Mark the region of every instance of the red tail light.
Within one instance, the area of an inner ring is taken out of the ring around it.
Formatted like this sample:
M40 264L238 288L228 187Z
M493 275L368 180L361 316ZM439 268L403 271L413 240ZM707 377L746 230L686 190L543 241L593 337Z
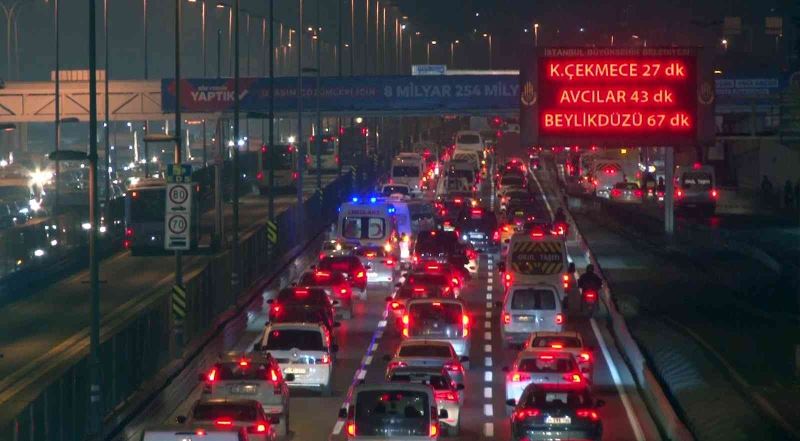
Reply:
M269 427L268 423L264 422L261 422L249 428L248 429L248 433L266 433Z
M677 189L675 193L675 197L678 198L682 198L684 194L682 190L681 189Z
M362 271L360 271L356 274L355 278L357 279L361 279L365 278L365 273Z
M391 309L394 310L404 309L404 307L401 303L392 301L390 304Z
M514 382L527 381L531 378L529 374L516 372L511 375L511 381Z
M619 189L612 189L611 192L611 196L614 197L619 197L622 195L622 191Z
M131 227L127 227L125 230L124 234L126 238L132 238L134 235L135 230Z
M452 285L456 287L460 286L460 282L458 278L453 277L451 280Z
M218 419L214 421L214 425L219 426L231 426L233 425L233 421L230 419Z
M123 240L123 247L126 249L130 249L132 244L132 241L125 239L127 240Z
M711 198L716 199L718 198L718 191L716 189L712 189L710 193L711 194Z
M299 176L299 173L297 172L292 172L292 178L293 180L297 180Z
M264 177L263 172L259 171L258 173L257 171L256 177L258 181L262 181Z
M562 275L563 286L565 289L569 288L570 284L570 281L569 274L566 273Z
M561 313L557 313L555 317L555 323L559 325L563 324L564 322L564 315Z
M211 370L207 376L207 381L210 383L212 383L216 381L217 371L217 369L215 368Z
M500 237L500 231L498 230L493 233L493 240L495 241L499 241Z
M404 327L402 332L404 337L409 337L409 326L410 322L408 314L404 314L402 318L402 322L404 326Z
M271 314L273 314L274 315L279 313L281 309L281 306L279 305L273 305L271 309Z
M320 364L330 364L330 356L327 354L323 354L322 358L318 360Z
M429 437L432 438L436 438L438 435L439 431L439 427L437 422L433 422L430 424L429 433Z
M448 370L450 372L459 373L459 372L463 373L464 371L463 365L459 362L455 361L451 361L444 364L444 368Z
M394 259L390 258L385 261L385 265L389 267L393 267L395 264L395 263Z
M318 255L318 259L321 260L325 258L326 257L326 253L324 252L322 252Z
M398 361L392 361L388 364L387 369L391 369L404 367L408 366L406 362Z
M457 402L459 398L458 399L458 394L455 393L451 391L436 391L435 393L435 397L437 401L446 401Z
M507 312L504 312L503 315L502 320L503 318L503 324L507 325L511 323L512 319L511 314Z
M579 384L583 382L583 376L579 373L573 373L569 374L566 374L563 376L564 380L570 383L575 384Z
M470 323L469 316L463 313L462 318L463 337L468 337L469 333L469 325Z
M584 291L584 297L586 302L589 303L594 303L597 299L597 293L594 291Z
M587 351L581 351L579 354L578 361L581 363L587 363L591 361L591 353Z
M347 435L350 437L354 437L356 434L356 424L351 421L347 423Z
M634 193L635 197L640 198L643 196L643 191L641 189L637 189L633 191L635 192Z
M504 275L504 284L506 288L510 287L513 281L513 275L507 272Z
M582 418L590 419L592 421L599 421L599 415L596 411L589 409L580 409L576 411L576 413L577 417Z
M528 418L536 417L540 415L539 409L532 409L522 409L515 411L513 415L512 414L512 419L517 422L524 420Z

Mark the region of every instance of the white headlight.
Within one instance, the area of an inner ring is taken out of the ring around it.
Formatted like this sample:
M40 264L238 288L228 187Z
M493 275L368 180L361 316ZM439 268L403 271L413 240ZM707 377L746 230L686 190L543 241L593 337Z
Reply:
M41 249L36 249L34 252L34 256L38 257L42 257L45 254L43 250Z
M85 230L90 230L91 228L91 224L92 223L86 222L82 224L82 229Z
M33 199L29 201L29 205L30 209L34 211L39 211L37 210L41 209L41 202L35 199Z

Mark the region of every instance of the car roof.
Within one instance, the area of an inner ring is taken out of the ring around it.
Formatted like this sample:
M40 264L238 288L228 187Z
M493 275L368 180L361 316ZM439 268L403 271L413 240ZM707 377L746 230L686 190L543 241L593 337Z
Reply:
M230 351L219 355L218 363L226 363L239 362L243 358L259 363L265 363L271 359L270 355L260 352Z
M421 339L417 340L415 339L413 340L403 340L400 342L400 346L445 346L452 347L452 343L439 340L433 340Z
M409 307L413 303L444 303L457 304L463 307L461 308L466 308L466 307L463 301L458 299L444 298L415 298L408 301Z
M426 393L433 397L433 391L431 387L427 385L408 383L386 382L373 384L362 384L358 385L354 388L353 395L357 396L358 392L367 391L398 390L398 389Z
M554 358L565 359L569 358L574 360L575 356L571 353L566 351L553 350L552 348L549 348L548 355L552 355ZM526 359L530 359L537 358L541 356L541 351L531 351L525 350L519 352L517 358L519 360Z
M577 338L583 341L581 334L577 332L573 331L551 332L553 331L538 331L530 334L529 338L542 337L558 337Z
M319 323L311 323L289 322L283 323L272 323L268 324L268 330L279 329L292 329L299 330L318 331L322 332L324 325Z
M206 404L219 405L229 404L234 405L252 405L259 404L259 401L254 399L236 398L209 398L207 399L200 399L195 402L195 406Z
M391 369L391 373L396 374L409 374L413 373L422 374L430 374L434 375L439 374L440 376L443 372L443 368L441 366L437 367L427 366L404 366Z

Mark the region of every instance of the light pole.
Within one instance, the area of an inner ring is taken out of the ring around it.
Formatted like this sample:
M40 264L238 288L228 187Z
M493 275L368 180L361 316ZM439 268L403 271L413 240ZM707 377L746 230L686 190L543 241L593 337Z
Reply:
M299 0L298 17L298 23L299 23L297 35L298 39L297 44L297 89L296 93L297 99L297 133L296 137L298 144L298 160L296 188L297 203L298 207L302 206L304 201L303 192L303 180L305 161L305 152L302 128L302 113L303 109L302 96L303 89L302 50L303 8L303 0Z
M232 41L233 25L234 17L233 19L234 12L232 7L224 3L219 2L216 4L216 8L221 10L226 8L228 11L228 33L227 40L228 52L230 56ZM230 75L230 64L233 60L229 60L229 68L228 72ZM218 46L218 55L221 55L221 50ZM218 65L221 63L218 59ZM218 30L218 36L220 33Z
M240 262L239 249L239 202L240 184L241 178L239 164L239 149L241 146L239 113L240 115L240 19L240 0L234 0L233 12L234 22L234 109L233 119L234 127L233 172L234 179L233 184L232 233L232 253L233 269L231 278L235 290L239 289Z
M539 23L534 23L534 41L535 47L538 47L539 31Z
M354 9L354 0L350 0L350 30L351 36L349 44L353 46L350 49L350 75L353 76L354 74L354 64L355 32Z
M201 47L203 71L203 78L207 78L207 61L206 38L206 27L207 17L206 0L201 0ZM202 122L203 148L203 167L207 167L207 130L206 126L207 120L203 117ZM189 3L197 3L197 0L188 0Z
M110 56L109 45L109 7L108 0L103 0L104 4L104 55L105 67L104 90L104 113L105 117L104 126L104 182L105 193L104 196L104 212L105 222L107 223L111 220L110 201L110 123L109 110L110 110L109 99Z
M148 32L147 34L148 26L147 14L148 8L148 0L142 0L143 10L142 14L143 34L143 41L144 57L143 61L144 67L144 78L146 81L149 77L148 54Z
M455 69L455 65L454 60L455 60L454 55L455 46L459 44L460 44L460 40L456 40L450 43L450 64L451 68Z
M268 183L269 183L268 200L268 216L271 221L275 220L274 211L274 155L274 110L274 66L275 58L272 53L274 49L274 0L269 0L269 41L270 49L269 72L269 150L268 154L270 159Z
M8 6L4 3L0 3L0 9L4 12L6 19L6 28L7 32L6 45L7 74L9 80L12 76L12 58L11 54L12 48L12 29L16 29L16 22L15 20L19 13L21 6L25 3L32 0L17 0ZM17 59L15 60L17 64L17 69L19 64L18 53L17 54ZM19 45L15 39L15 45Z
M435 40L433 40L426 44L427 54L427 62L425 63L430 64L431 62L431 45L435 46L436 44L437 46L437 41Z
M491 71L493 65L492 60L492 35L489 33L483 33L482 35L483 37L488 39L488 50L489 64L489 68Z
M59 0L54 0L54 23L55 45L55 73L54 120L55 150L57 153L60 149L61 134L60 107L60 17ZM60 162L55 161L55 187L53 207L53 211L57 215L59 211L60 181Z

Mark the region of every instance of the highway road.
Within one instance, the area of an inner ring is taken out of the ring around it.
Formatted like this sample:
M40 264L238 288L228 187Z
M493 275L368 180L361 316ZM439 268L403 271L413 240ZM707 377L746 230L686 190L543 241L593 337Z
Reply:
M3 361L0 365L0 404L13 397L13 391L32 379L31 375L41 363L70 348L80 336L88 335L89 316L88 271L81 271L30 296L10 304L0 309L0 323L4 323L4 332L0 333L0 351L3 355ZM101 313L104 323L154 289L172 284L174 273L174 257L170 255L144 256L133 256L124 250L100 262L101 296ZM242 232L267 218L267 199L253 194L242 198L240 204L240 223ZM184 273L200 267L206 257L198 255L184 256ZM293 194L277 197L275 206L278 213L293 205L297 197ZM226 231L230 231L231 217L231 207L227 204L225 212ZM307 180L305 188L306 198L315 190L315 181ZM324 183L330 182L334 176L326 176ZM213 217L213 212L205 215Z
M359 381L373 383L382 381L386 366L383 356L394 352L400 340L399 332L385 320L386 304L384 299L390 292L389 288L370 288L367 301L357 303L353 319L344 321L337 338L340 348L334 367L333 397L320 397L315 394L291 391L291 440L344 440L343 421L337 419L338 410L347 399L350 388ZM471 365L467 370L465 403L462 409L461 435L458 440L507 440L510 435L510 426L505 404L504 389L505 374L501 369L511 364L517 351L502 345L499 327L499 315L494 307L494 302L502 299L502 285L497 271L498 255L482 253L478 273L463 290L462 295L467 302L472 320ZM604 425L604 440L658 440L660 436L638 393L632 378L602 321L590 320L570 315L567 329L579 331L595 350L595 382L593 387L596 397L608 402L601 412ZM195 379L203 367L193 364L195 371L187 373L170 385L154 399L152 407L128 426L115 440L134 440L144 427L173 422L176 416L185 414L200 394L201 385ZM250 308L242 322L225 330L225 336L214 341L207 352L227 350L249 350L265 324L266 302L262 301ZM576 242L568 245L570 254L580 270L587 264ZM554 210L557 199L534 188L543 206ZM275 293L273 289L265 292L264 301ZM306 259L303 264L308 265L313 261ZM307 255L315 256L313 250Z

